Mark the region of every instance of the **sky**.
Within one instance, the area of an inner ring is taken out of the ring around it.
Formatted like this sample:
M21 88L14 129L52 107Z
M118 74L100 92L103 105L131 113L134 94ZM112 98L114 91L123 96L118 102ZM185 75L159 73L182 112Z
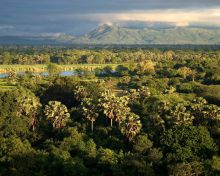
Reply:
M0 0L0 35L57 35L64 34L81 35L93 29L102 24L118 24L116 25L135 23L170 23L176 26L185 26L201 24L209 25L213 26L220 25L220 0Z

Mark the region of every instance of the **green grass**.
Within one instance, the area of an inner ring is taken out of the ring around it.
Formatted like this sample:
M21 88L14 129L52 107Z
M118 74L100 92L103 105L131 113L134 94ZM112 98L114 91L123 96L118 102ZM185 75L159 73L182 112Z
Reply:
M12 85L5 81L5 79L0 79L0 91L7 91L12 89L16 87L16 85Z

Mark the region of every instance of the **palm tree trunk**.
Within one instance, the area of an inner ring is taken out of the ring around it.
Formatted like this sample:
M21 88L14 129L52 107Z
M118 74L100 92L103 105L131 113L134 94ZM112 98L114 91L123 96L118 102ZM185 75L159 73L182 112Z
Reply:
M194 83L195 79L195 76L192 76L192 80Z

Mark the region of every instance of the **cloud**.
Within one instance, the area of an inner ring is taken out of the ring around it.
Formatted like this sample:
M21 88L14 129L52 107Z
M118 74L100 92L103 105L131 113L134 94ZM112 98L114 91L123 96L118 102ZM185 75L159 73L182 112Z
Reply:
M15 28L14 26L10 25L0 25L0 30L11 30Z
M96 13L81 15L75 15L74 18L80 18L86 20L96 21L100 23L108 23L123 22L130 21L151 22L164 22L173 23L177 25L178 26L187 26L188 24L195 23L219 24L220 18L220 8L216 8L212 9L207 9L203 10L199 9L198 10L194 9L195 10L183 9L182 10L178 9L156 10L137 11L133 11L117 13ZM71 15L68 16L71 17Z
M167 0L169 1L161 0L39 0L35 1L27 0L0 0L0 35L7 34L12 34L51 33L60 33L58 32L77 35L86 33L99 24L106 23L110 24L115 23L139 22L162 22L175 24L178 26L185 26L192 23L200 23L219 24L220 19L219 15L220 11L220 0Z

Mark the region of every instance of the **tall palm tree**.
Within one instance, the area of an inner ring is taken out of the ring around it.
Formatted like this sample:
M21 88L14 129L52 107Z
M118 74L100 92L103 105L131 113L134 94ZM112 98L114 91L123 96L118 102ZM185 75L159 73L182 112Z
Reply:
M102 108L105 115L110 119L111 123L111 128L113 124L113 120L114 120L120 124L123 119L124 119L126 115L125 114L130 111L129 107L128 106L128 97L124 96L125 97L117 97L112 93L109 92L104 94L103 95L99 100L100 104L101 108Z
M117 101L114 111L115 116L115 120L119 125L120 127L121 122L125 120L126 116L127 113L130 112L130 108L128 106L128 102L129 98L125 96L121 97L117 97Z
M26 115L24 116L30 117L30 122L32 130L35 131L36 125L37 127L38 121L37 114L39 113L39 109L41 106L41 105L39 101L36 97L26 96L24 97L19 97L17 100L18 107L17 116L20 117L23 115Z
M128 113L126 118L122 123L121 130L122 134L124 134L130 142L138 133L139 133L142 127L141 120L140 122L140 117L137 115L133 113Z
M60 129L66 126L66 123L69 121L70 115L68 112L68 111L67 107L60 102L56 101L51 101L48 103L49 104L45 106L44 113L49 121L51 122L54 128L59 129Z
M94 120L95 122L98 117L100 115L96 112L98 111L97 108L97 107L92 100L93 99L87 98L83 99L83 100L81 104L83 114L85 118L91 122L91 130L93 133L94 125Z
M112 93L108 92L106 92L106 94L105 92L99 100L100 104L100 105L103 111L107 118L108 117L110 119L111 123L111 127L112 127L113 121L115 117L114 113L115 101L115 97Z
M180 103L177 104L173 106L169 109L168 114L166 117L169 122L169 123L177 125L186 124L184 125L188 124L186 125L192 124L193 120L194 120L194 116L192 116L185 106L184 104Z

